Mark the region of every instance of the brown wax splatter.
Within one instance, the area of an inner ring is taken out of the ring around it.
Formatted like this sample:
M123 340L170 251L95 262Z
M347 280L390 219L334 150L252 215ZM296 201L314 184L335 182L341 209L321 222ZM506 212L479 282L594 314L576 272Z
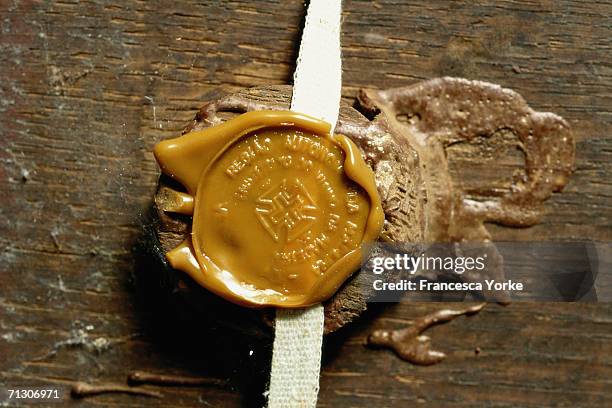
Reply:
M144 396L155 398L162 398L163 396L161 393L154 391L117 384L107 384L95 385L82 382L77 382L72 385L71 394L75 398L82 398L94 396L102 394L113 393L119 393Z
M162 386L226 386L228 382L222 379L198 377L191 377L150 373L141 371L133 371L128 375L127 379L130 386L119 384L102 384L96 385L83 382L75 382L72 387L71 394L74 398L83 398L110 393L120 393L132 395L138 395L156 398L162 398L164 395L157 391L142 389L138 385L148 384Z
M463 281L504 280L503 259L492 241L485 223L495 223L512 227L527 227L538 223L544 211L544 202L555 192L561 191L568 181L574 166L574 137L568 123L562 118L552 113L534 111L518 93L491 83L446 77L421 82L407 87L382 90L362 90L359 96L360 107L375 118L375 122L387 128L399 139L408 144L418 152L422 179L421 190L426 197L425 215L425 241L429 243L452 242L462 243L461 251L470 250L470 243L485 243L477 251L485 251L489 260L487 270L463 275ZM463 190L461 173L454 181L449 170L448 148L460 144L478 144L484 153L497 149L500 138L492 137L499 132L511 132L513 143L524 155L524 167L509 180L503 180L503 186L499 188L482 183L470 192ZM508 293L486 292L486 299L507 304L510 298ZM495 194L478 193L496 190Z
M158 374L139 371L133 371L128 376L128 382L133 385L148 384L167 386L224 386L228 384L227 380L213 378L199 377L190 377L174 375Z
M398 330L376 330L369 335L367 341L367 345L372 346L392 349L400 358L413 364L426 366L436 364L440 362L446 357L445 353L431 349L431 340L428 336L422 335L425 330L432 326L453 320L455 318L462 315L471 315L477 313L484 308L486 302L458 310L443 309L421 317L414 321L412 325L406 328Z
M418 151L427 199L426 220L427 242L486 241L491 238L483 223L493 222L508 226L519 227L531 226L538 222L543 212L543 203L555 192L561 191L568 181L574 165L574 138L568 123L562 118L552 113L534 111L518 93L491 83L444 77L422 82L407 87L383 90L363 90L359 96L361 107L372 114L381 113L376 119L405 140ZM482 197L468 198L457 181L451 179L448 166L446 149L453 145L481 140L484 148L492 148L495 141L491 136L500 131L509 131L516 137L516 147L523 152L525 160L524 171L508 182L504 193L499 197Z

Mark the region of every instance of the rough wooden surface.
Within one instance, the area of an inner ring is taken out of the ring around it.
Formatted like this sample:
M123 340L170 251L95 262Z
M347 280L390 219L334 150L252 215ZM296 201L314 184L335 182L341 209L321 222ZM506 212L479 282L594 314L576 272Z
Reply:
M149 387L165 394L162 400L116 394L68 402L84 406L225 406L258 405L265 376L268 345L246 342L219 329L201 326L189 315L183 321L165 313L151 288L135 285L147 268L135 261L142 217L149 207L159 173L150 150L157 140L177 133L216 90L289 82L303 15L303 2L211 2L195 5L174 2L130 1L60 2L13 1L0 3L0 174L2 178L0 200L0 383L25 386L54 384L65 389L74 380L123 383L130 369L231 378L231 387L179 388ZM495 239L578 239L611 240L612 152L610 107L612 103L611 3L607 1L508 1L346 2L343 28L344 96L348 101L363 87L388 88L446 74L494 82L520 92L534 109L554 111L570 122L578 139L576 171L565 191L548 201L549 212L540 225L520 230L491 226ZM443 364L427 368L410 366L387 351L365 349L362 342L370 329L400 325L437 306L406 304L371 310L362 320L327 339L319 406L404 406L421 402L433 406L604 406L611 398L611 304L514 304L506 308L494 306L473 317L458 319L429 333L438 347L450 355ZM481 175L491 171L485 164L464 163L467 174Z

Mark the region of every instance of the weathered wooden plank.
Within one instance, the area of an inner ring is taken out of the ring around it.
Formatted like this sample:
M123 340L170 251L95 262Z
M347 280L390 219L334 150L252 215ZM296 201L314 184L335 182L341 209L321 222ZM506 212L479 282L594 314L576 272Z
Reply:
M159 372L234 378L239 371L246 377L265 378L265 347L232 337L222 331L198 327L197 320L187 320L188 325L156 307L161 302L144 298L134 284L134 251L143 212L149 207L158 174L150 149L160 139L175 134L192 118L201 103L215 94L218 87L234 89L290 81L303 16L302 2L207 2L193 5L167 1L3 2L0 6L0 383L41 385L50 383L65 385L74 380L121 382L132 368ZM551 110L570 121L578 138L576 172L564 192L547 202L550 211L541 224L522 231L490 226L497 239L611 239L612 105L611 3L608 1L346 2L343 25L344 96L349 101L361 87L393 88L440 75L458 75L501 84L520 92L535 110ZM435 329L430 333L440 349L451 352L444 364L426 368L409 366L385 350L370 351L361 346L368 329L405 323L434 305L398 305L366 316L360 323L327 340L327 359L322 376L320 406L398 406L420 400L433 406L602 405L610 399L610 305L515 304L507 308L489 307L478 316L463 318ZM258 386L246 387L239 375L233 388L165 388L163 400L111 394L79 402L86 406L237 406L257 402ZM209 342L221 352L207 353L201 350ZM468 166L462 170L474 177L479 169Z

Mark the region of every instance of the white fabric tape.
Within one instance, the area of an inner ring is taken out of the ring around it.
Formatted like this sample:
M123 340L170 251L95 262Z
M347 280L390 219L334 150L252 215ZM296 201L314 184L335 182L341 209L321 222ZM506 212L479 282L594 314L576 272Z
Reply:
M311 0L308 9L295 74L291 110L309 115L330 123L332 133L338 118L341 93L341 57L340 42L341 0ZM268 394L268 408L312 408L316 407L318 393L324 323L324 308L319 304L306 309L277 309L269 393Z
M291 110L309 115L330 123L333 131L337 122L341 93L341 59L340 38L341 0L311 0L308 9L294 77L294 86Z
M315 408L319 389L319 380L324 321L323 305L319 304L306 309L277 309L275 327L275 339L273 349L272 364L268 402L268 408Z

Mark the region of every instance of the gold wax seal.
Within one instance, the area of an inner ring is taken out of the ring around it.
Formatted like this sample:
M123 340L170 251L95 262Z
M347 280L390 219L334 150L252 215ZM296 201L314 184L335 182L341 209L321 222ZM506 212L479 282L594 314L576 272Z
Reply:
M360 265L362 243L376 239L382 227L384 216L372 173L355 144L343 135L331 135L329 124L302 114L286 111L258 111L243 114L220 125L161 142L155 148L155 156L164 172L184 185L188 193L176 193L175 207L167 210L193 215L191 238L165 255L173 267L186 272L204 287L233 302L248 306L302 307L327 300Z

